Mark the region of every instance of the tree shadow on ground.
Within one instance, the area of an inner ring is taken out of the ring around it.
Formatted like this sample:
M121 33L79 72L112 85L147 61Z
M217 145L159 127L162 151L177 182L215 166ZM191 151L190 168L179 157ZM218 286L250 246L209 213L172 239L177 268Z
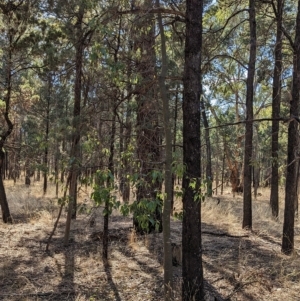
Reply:
M289 275L290 271L292 260L285 266L282 265L283 256L280 253L280 248L275 238L264 241L260 240L258 241L256 236L249 232L247 237L238 236L233 237L225 236L218 236L206 234L202 235L203 249L203 257L204 269L209 272L208 275L214 275L210 277L212 282L216 278L222 280L214 286L221 292L227 290L226 294L222 294L227 298L234 295L240 295L242 300L259 300L256 298L261 298L261 294L267 296L271 294L273 288L279 288L282 284L282 279ZM202 226L203 230L207 228L213 233L219 233L219 228L203 223ZM300 272L295 278L300 282ZM228 288L232 291L228 293Z
M265 301L272 298L274 290L280 290L280 288L284 288L283 279L288 279L294 282L300 281L300 274L297 270L297 264L300 264L299 257L294 258L284 257L280 251L280 244L277 237L259 234L241 230L242 234L238 235L232 235L225 230L212 224L202 223L202 234L203 256L204 276L207 290L212 291L216 298L220 300L259 300L262 293ZM162 239L162 235L150 234L147 239L150 243L146 244L150 253L162 264ZM171 227L172 236L171 241L181 245L181 225L176 222L172 222ZM181 290L180 280L181 278L181 266L174 267L174 273L178 276L176 280L177 284L177 289Z
M70 243L68 247L63 247L63 229L59 228L50 245L50 252L45 253L45 243L46 233L43 233L44 239L41 239L41 235L34 235L28 231L13 242L0 232L1 241L8 241L6 250L3 249L4 245L2 244L0 250L0 254L6 252L8 256L2 257L3 262L0 275L0 300L10 301L31 300L95 300L121 300L121 298L115 298L118 294L117 289L114 285L108 268L102 271L101 276L106 273L107 277L102 277L102 281L93 280L89 283L88 278L93 276L89 272L89 268L88 263L85 267L80 266L98 253L99 244L89 241L81 240L76 238L76 233L72 233L74 238ZM4 234L9 234L17 226L26 228L27 224L9 225L9 230ZM115 293L115 297L109 296L112 289ZM94 269L102 270L101 264Z
M114 294L115 298L116 301L121 301L121 297L120 297L118 289L116 285L113 280L113 278L111 274L110 267L107 261L105 260L103 260L103 264L107 278L107 280Z

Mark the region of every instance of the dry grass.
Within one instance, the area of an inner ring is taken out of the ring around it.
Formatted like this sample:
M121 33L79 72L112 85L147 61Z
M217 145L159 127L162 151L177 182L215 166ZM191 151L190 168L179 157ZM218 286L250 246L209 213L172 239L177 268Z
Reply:
M6 182L9 205L15 221L13 225L0 224L0 300L14 301L31 300L107 300L128 301L163 300L162 235L158 234L140 237L131 232L131 220L114 214L110 221L110 251L108 264L104 264L101 258L101 240L97 239L97 233L101 233L102 227L101 210L95 210L92 215L97 219L94 227L90 227L91 215L80 214L72 226L72 243L65 249L62 244L64 230L65 212L51 243L49 253L45 253L45 243L52 229L58 209L53 186L47 195L43 196L40 184L35 183L29 188L21 184L14 185L10 182ZM233 199L227 190L224 195L208 199L202 204L203 250L204 273L209 291L216 290L223 299L235 301L240 300L284 300L288 301L299 300L300 290L299 253L300 239L300 226L297 220L295 228L295 236L296 253L290 257L283 256L280 251L282 224L282 201L279 221L273 220L268 206L269 190L261 190L257 201L253 201L253 233L241 230L242 196L237 196ZM175 292L175 300L180 300L180 292L181 266L174 267ZM172 241L180 245L181 231L181 224L177 221L172 221ZM82 191L79 200L89 205L88 194ZM180 203L177 199L177 207L180 208Z

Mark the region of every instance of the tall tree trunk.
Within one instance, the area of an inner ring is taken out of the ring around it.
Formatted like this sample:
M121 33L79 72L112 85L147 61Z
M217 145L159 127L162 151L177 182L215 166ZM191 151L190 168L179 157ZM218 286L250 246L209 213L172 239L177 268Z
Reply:
M2 214L2 219L4 223L11 223L12 221L12 217L11 217L9 208L8 204L5 190L3 180L1 173L2 173L3 163L5 155L5 154L1 146L0 147L0 202Z
M210 197L212 196L212 186L213 182L212 167L211 154L210 133L208 121L206 114L204 100L203 102L203 97L201 100L201 105L203 124L205 129L205 133L206 153L206 178L207 192L207 196Z
M5 109L3 114L7 127L6 131L0 136L0 202L2 214L2 218L4 223L11 223L12 221L8 204L4 185L2 176L2 172L4 157L5 155L4 150L4 146L7 139L13 130L13 124L9 118L10 106L12 87L12 62L13 40L13 36L10 32L8 35L9 42L8 53L8 61L6 62L7 66L5 72L6 72L5 79L5 84L6 92L4 100L5 102ZM10 24L11 16L9 12L8 21L9 26Z
M294 221L295 217L294 204L297 192L297 187L296 183L297 179L297 167L296 160L298 160L297 156L298 140L298 123L295 118L289 123L288 134L288 147L287 166L287 170L285 192L285 200L284 219L282 243L282 252L287 255L293 254L294 246ZM295 39L293 47L293 76L292 99L290 103L290 113L291 117L294 116L299 120L299 105L300 73L300 0L298 0L298 10L296 22L296 30Z
M59 148L59 143L56 137L56 148L54 161L55 179L55 193L56 197L58 197L59 183L59 159L60 155Z
M176 144L177 140L176 138L177 132L177 128L178 110L178 96L179 92L178 89L178 85L176 85L175 105L174 110L174 119L173 138L173 152L175 155L176 151ZM171 215L173 215L174 207L174 201L175 197L174 192L174 188L176 177L176 175L173 171L172 176L172 187L171 206Z
M186 168L183 178L183 211L182 234L182 275L183 279L182 286L182 301L188 301L192 300L199 301L204 299L203 276L201 233L201 201L198 195L200 193L201 164L200 125L200 109L201 83L201 59L202 37L202 24L203 4L203 0L186 0L186 29L185 52L185 59L183 81L183 162Z
M279 182L279 175L278 171L279 165L278 160L279 142L278 144L279 130L279 123L278 119L280 114L281 90L282 80L281 82L281 77L283 65L282 60L282 43L283 35L282 30L283 0L277 0L277 11L276 15L277 23L276 39L275 50L275 62L273 74L273 87L272 100L273 98L272 107L272 168L271 185L270 204L272 211L273 217L277 218L279 213L279 192L278 188Z
M38 155L37 162L39 166L37 170L37 174L36 181L40 181L41 177L41 171L40 167L42 163L42 161L40 155Z
M130 182L127 176L130 172L130 161L131 155L125 155L123 152L121 155L122 164L122 168L120 178L120 190L122 194L123 202L128 203L130 198ZM130 100L127 102L126 111L125 128L123 131L123 142L124 144L123 151L129 152L129 148L131 139L132 127L132 106ZM129 80L131 76L132 72L132 63L129 59L127 66L127 74L128 78ZM128 80L127 89L127 94L130 94L132 90L132 83ZM131 51L133 46L131 41L129 41L129 48Z
M137 188L136 196L137 202L146 201L160 203L157 195L161 188L161 181L152 177L154 171L159 170L160 154L160 129L158 119L158 111L157 92L155 88L155 69L156 65L155 48L155 23L149 14L142 17L138 17L138 21L136 25L139 26L139 32L135 42L136 52L143 54L138 58L137 65L137 70L141 78L138 86L146 92L137 96L137 156L139 163L139 184ZM135 229L141 233L157 231L162 232L162 223L161 204L158 205L153 213L149 217L149 211L142 208L134 213L133 222ZM138 215L149 219L148 225L148 229L144 229L138 219ZM153 7L153 1L148 2L144 1L145 8Z
M45 195L47 191L48 177L48 148L49 133L50 113L50 105L52 82L51 74L49 74L48 77L48 90L47 101L46 116L46 120L45 139L45 145L43 161L43 165L44 170L43 175L44 180L43 183L43 194Z
M295 198L294 202L294 206L295 218L298 219L298 211L299 203L298 205L299 193L299 186L300 176L299 178L300 170L300 165L298 160L297 163L297 170L296 181L297 189Z
M254 194L254 198L257 199L257 193L259 185L259 176L260 170L259 153L258 148L259 150L259 143L258 134L259 136L258 129L258 125L256 126L254 126L254 135L253 158L252 160L253 164L253 182Z
M162 66L161 73L158 77L161 99L162 97L163 109L163 119L166 145L165 148L165 156L166 160L165 165L165 175L164 179L165 187L165 194L163 206L163 238L164 260L163 264L164 266L164 300L168 301L172 300L172 252L170 232L170 217L172 205L171 199L173 195L172 192L173 188L172 181L172 136L170 120L170 112L167 87L166 88L165 79L167 75L168 65L168 60L166 48L166 42L163 24L162 21L162 17L160 13L158 13L158 22L161 40L161 56ZM160 6L159 0L156 0L156 7Z
M125 122L123 117L124 115L124 106L120 106L121 112L120 122L119 129L119 157L121 161L119 165L118 163L117 170L117 175L119 183L119 190L122 195L124 188L124 184L126 176L125 174L124 176L124 165L121 163L123 163L122 156L124 153L125 140L124 137L124 129L125 125L124 122ZM123 94L122 97L123 99Z
M249 0L249 12L250 34L250 49L248 69L247 85L246 100L246 122L245 139L244 162L244 179L243 212L243 221L242 228L252 229L252 196L251 192L252 168L252 152L253 144L252 146L253 134L253 110L254 88L255 65L256 57L256 28L255 5L255 0Z
M121 176L122 188L121 188L123 200L126 203L128 203L130 198L130 182L127 176L129 174L130 170L130 157L126 156L125 155L122 159L123 167L123 172ZM132 115L132 111L131 104L129 103L127 104L126 113L126 122L125 120L126 127L124 133L124 150L128 152L130 144L132 128L132 123L131 119Z
M5 181L6 176L7 162L7 153L8 152L4 153L3 163L2 170L0 174L0 175Z
M103 234L103 241L102 258L105 260L109 259L108 258L108 236L109 216L109 201L111 201L107 199L104 205L106 214L104 215ZM113 114L111 135L110 138L110 153L108 161L108 168L112 175L114 175L114 152L115 144L116 124L116 116L115 111ZM108 177L106 185L108 186L112 186L114 185L113 180L109 177Z
M218 151L217 150L216 161L216 177L215 175L216 183L215 194L218 195L219 181L220 169L219 160L220 156ZM216 138L216 142L218 147L217 149L219 150L219 136L217 132Z
M116 117L115 100L113 103L113 111L112 126L110 140L110 152L108 162L108 168L112 175L114 175L115 168L114 163L115 138L116 132ZM109 205L110 199L106 199L104 206L105 206L104 224L103 229L103 244L102 257L105 262L108 258L108 237L109 215ZM120 17L119 26L119 27L117 39L117 44L115 48L114 49L114 61L116 65L118 62L118 54L120 46L120 39L122 23L122 19ZM114 180L109 177L108 176L106 185L109 187L113 187L114 183ZM116 96L118 92L116 90Z
M76 51L75 64L75 68L76 76L75 74L74 97L74 101L73 120L72 125L73 133L72 137L71 156L70 179L69 198L68 209L65 232L64 244L68 246L71 224L71 220L73 213L74 207L77 197L77 179L79 174L80 162L80 127L81 105L82 76L82 66L84 45L86 36L83 36L82 28L82 24L84 13L84 9L81 5L77 16L77 20L75 28L76 34L78 38L75 47Z
M224 152L222 160L222 168L221 183L221 195L223 195L224 187L224 182L225 166L225 157L226 159L225 148L224 151L222 152Z

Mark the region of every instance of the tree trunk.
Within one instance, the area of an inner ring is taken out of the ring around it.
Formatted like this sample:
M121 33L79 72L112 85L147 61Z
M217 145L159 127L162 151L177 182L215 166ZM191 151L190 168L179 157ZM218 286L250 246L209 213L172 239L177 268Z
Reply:
M259 154L258 150L259 146L258 134L258 125L254 127L254 136L253 157L253 161L252 159L253 165L253 182L254 194L254 198L257 199L257 193L259 185L259 175L260 169Z
M253 134L253 109L254 87L255 66L256 54L256 28L255 5L255 0L249 0L249 12L250 34L250 49L248 69L247 85L246 100L246 120L245 139L244 162L244 180L243 213L243 221L242 228L252 229L252 196L251 192L252 168L252 152L253 144L252 146Z
M185 58L183 82L183 163L186 168L183 178L183 211L182 234L182 275L183 279L182 286L182 301L188 301L192 300L199 301L204 299L203 276L201 233L201 201L198 194L200 193L201 168L200 121L201 116L200 111L201 81L201 59L202 37L202 24L203 0L186 0L186 30L185 53Z
M46 116L46 120L45 139L45 145L43 161L43 169L44 167L43 176L43 180L44 178L43 185L43 194L45 195L47 191L48 181L48 147L49 133L50 113L50 105L51 93L52 81L51 74L49 74L48 77L48 90L47 101Z
M120 177L120 190L123 198L123 202L128 203L130 198L130 182L127 176L130 174L130 168L131 164L130 163L131 155L122 153L121 156L122 163L122 167ZM123 131L123 142L124 144L123 151L127 152L131 151L129 149L131 139L132 127L132 107L130 99L127 104L126 111L125 128ZM127 67L127 73L128 79L131 77L132 71L131 61L129 61ZM128 81L127 88L127 94L131 93L132 87L131 83L129 79ZM129 43L129 48L132 49L132 40Z
M176 85L175 105L174 110L174 120L173 139L173 152L175 155L176 151L176 146L177 138L176 140L177 128L178 110L178 85ZM172 187L171 206L171 214L173 217L174 205L174 201L175 197L174 192L174 187L176 178L176 174L174 172L172 175Z
M210 136L209 132L210 133L208 121L206 114L204 100L203 102L203 97L201 101L201 106L202 114L203 124L205 128L205 133L206 153L206 179L207 191L207 195L208 197L212 197L212 187L213 181L212 170L211 151Z
M165 147L165 155L166 159L165 166L165 175L164 179L165 187L165 194L163 208L163 238L164 260L163 264L164 266L164 300L168 301L172 300L172 252L170 232L170 217L172 206L172 202L171 202L173 186L172 179L172 136L170 120L170 112L167 87L166 88L165 79L167 75L168 65L168 60L166 48L166 42L162 20L162 16L158 12L158 22L161 39L161 54L162 66L161 73L158 78L159 82L160 93L163 105L163 116L166 146ZM156 0L156 7L160 6L159 0Z
M2 219L4 223L12 223L12 219L10 213L5 190L3 182L2 173L3 163L5 156L5 154L1 146L0 149L0 202L2 214Z
M226 159L225 149L224 152L222 160L222 168L221 183L221 195L223 195L224 187L224 181L225 165L225 157Z
M282 248L282 252L287 255L293 254L294 246L294 221L295 217L294 204L297 192L297 167L296 160L298 160L296 151L298 148L298 121L294 118L289 122L288 135L288 145L287 168L285 195L284 223L283 227ZM294 44L293 70L293 76L292 99L290 103L290 115L299 118L299 111L300 67L300 0L298 0L298 10L296 22L296 31Z
M273 218L277 218L279 213L279 192L278 188L279 182L279 175L278 171L279 165L278 160L279 142L278 144L279 130L279 123L278 119L280 114L281 90L281 77L283 65L282 60L282 44L283 34L281 29L282 25L283 5L283 0L277 0L277 16L276 14L277 22L276 42L275 47L275 62L273 74L273 87L272 100L273 98L272 107L272 168L271 185L270 204L272 211Z
M102 257L105 261L106 260L108 259L108 236L109 216L109 202L108 198L105 202L104 207L105 212L106 212L104 216L103 233L103 242ZM114 111L114 113L112 123L112 127L110 139L110 153L108 161L108 168L112 175L114 175L114 161L113 163L114 157L115 140L116 126L116 115ZM113 186L114 184L111 178L109 177L108 177L106 185L109 186Z
M294 202L294 206L295 218L298 219L298 207L299 203L298 205L299 191L299 185L300 177L299 179L300 168L300 164L298 159L297 164L297 174L296 179L297 189L296 196Z
M143 201L160 203L150 215L148 210L141 208L134 213L133 222L135 228L137 232L142 233L157 231L162 232L162 225L161 202L157 195L161 188L161 182L158 178L153 179L153 172L160 171L160 165L157 163L160 162L160 129L158 119L158 111L157 92L155 88L155 70L156 66L155 45L155 24L151 15L146 15L142 18L138 18L139 31L135 46L136 51L144 54L137 60L137 70L141 78L138 86L146 92L137 96L137 136L136 140L137 144L137 156L139 164L139 181L136 194L136 198L137 202ZM144 230L137 217L142 216L149 219L148 228ZM153 5L153 1L144 4L146 8Z
M7 153L8 152L4 153L2 169L0 173L0 175L3 179L4 181L6 177L7 161Z
M5 109L3 113L4 118L7 126L7 130L0 136L0 202L2 214L2 218L4 223L12 223L12 217L11 217L5 190L3 181L2 174L3 163L5 155L4 150L4 145L7 139L13 130L13 125L9 117L10 110L10 106L12 87L12 64L13 42L13 30L8 33L9 46L8 44L8 56L7 60L3 66L7 65L6 70L2 70L5 72L5 83L6 93L4 98L5 104ZM10 25L11 15L8 18L8 25Z
M122 192L123 202L128 203L130 199L130 182L127 176L129 174L130 170L130 157L126 156L122 158L124 168L123 170L123 174L121 175L122 185ZM132 126L131 118L132 116L132 109L130 104L129 102L127 106L126 121L126 127L124 135L124 148L128 153L131 138Z
M58 197L59 183L59 179L58 181L59 175L59 152L58 141L56 141L56 146L55 159L54 163L55 179L55 193L56 197Z
M219 153L217 150L216 161L216 169L215 176L216 182L215 195L218 195L219 181L220 170L219 161L220 155L219 157ZM219 136L217 132L216 141L218 148L219 150Z
M72 123L73 133L71 151L71 156L70 179L69 198L68 209L65 232L64 243L66 245L68 245L69 238L71 225L71 219L74 214L74 207L76 206L77 192L77 179L79 174L80 162L80 133L81 99L82 79L82 75L83 53L85 40L88 36L83 35L82 28L82 23L84 14L84 10L83 6L81 6L78 13L77 18L75 29L76 34L78 38L77 43L75 46L76 50L75 67L76 70L74 90L74 100L73 121Z

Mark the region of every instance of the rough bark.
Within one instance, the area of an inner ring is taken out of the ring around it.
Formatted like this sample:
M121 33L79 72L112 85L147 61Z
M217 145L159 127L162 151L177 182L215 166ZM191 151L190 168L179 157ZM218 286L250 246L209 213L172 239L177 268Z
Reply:
M252 196L251 192L252 172L252 152L253 144L252 146L253 134L253 125L251 121L253 120L253 109L254 87L255 66L256 54L256 28L255 5L255 0L249 0L249 12L250 34L250 48L248 68L247 86L246 97L246 120L245 139L244 162L244 179L243 212L243 221L242 228L252 229Z
M164 266L164 300L168 301L172 300L172 252L170 232L170 217L172 206L172 202L171 202L173 186L172 179L172 136L170 120L170 111L166 84L165 79L167 75L168 65L168 61L166 47L166 42L162 20L162 16L158 12L158 22L161 40L161 52L162 66L161 73L158 77L161 99L162 97L163 109L163 114L165 138L166 145L165 148L165 155L166 159L165 164L165 174L164 178L165 188L165 194L163 206L163 238L164 260L163 264ZM159 0L156 0L157 7L159 7Z
M204 300L203 277L202 255L201 234L201 201L197 196L200 192L201 164L200 160L201 156L200 133L200 109L201 83L201 68L202 28L203 0L186 0L186 29L185 52L185 59L183 81L184 90L183 93L183 163L186 169L183 178L183 213L182 236L182 275L183 279L182 286L182 300L185 301L196 300L194 301ZM196 182L196 187L193 189L193 182Z
M110 151L108 161L108 168L113 176L115 172L114 159L115 146L116 126L116 117L115 104L115 100L113 100L113 106L112 108L113 114L111 126L110 143ZM102 257L105 262L108 258L108 237L109 219L110 199L106 199L104 206L105 210L103 230L103 244ZM122 24L122 20L120 17L118 34L117 41L116 45L114 49L114 61L116 65L118 62L118 58L120 46L120 40ZM114 180L108 176L106 186L112 188L114 185ZM116 96L119 91L115 91Z
M298 219L298 213L299 201L298 203L299 195L299 186L300 188L299 183L300 179L299 175L300 171L300 164L298 160L297 163L297 168L296 183L297 187L296 194L294 202L294 206L295 218ZM299 145L299 141L298 139L298 143Z
M205 133L206 153L206 178L207 192L207 196L210 197L212 196L212 187L213 181L212 168L211 153L210 134L209 126L208 121L206 114L204 101L202 99L201 104L201 105L203 124L205 129Z
M288 144L287 167L285 194L285 200L284 219L282 243L282 252L287 255L292 254L294 249L294 223L295 215L294 204L297 192L297 165L296 160L298 160L297 155L298 147L298 122L295 118L299 118L299 100L300 78L300 0L298 0L298 9L296 21L296 30L295 39L293 47L293 76L292 99L290 103L290 116L295 116L289 124L288 133Z
M272 111L272 170L271 185L270 204L272 212L273 217L277 218L279 213L279 192L278 188L279 180L278 168L279 168L278 160L279 142L278 144L279 130L279 123L278 119L280 114L281 90L281 77L283 65L282 60L282 44L283 34L281 29L282 25L283 5L283 0L277 0L277 12L276 16L277 22L276 41L275 48L275 62L273 74Z
M2 218L4 223L11 223L12 219L9 208L8 204L4 185L2 176L3 162L5 157L4 148L5 143L7 139L13 130L13 124L9 117L11 96L12 90L12 73L13 65L12 67L13 62L12 61L14 36L12 31L9 31L8 35L8 49L6 66L6 70L2 70L5 72L5 87L6 91L4 99L5 103L5 109L3 113L3 116L5 120L7 128L0 136L0 202L2 214ZM13 10L8 4L6 12L1 6L2 11L7 14L8 22L8 29L11 25Z
M137 146L137 155L139 167L139 181L136 194L136 201L139 202L142 200L151 202L158 200L157 194L161 187L161 183L159 179L153 180L152 175L153 171L161 170L158 162L160 162L160 129L158 119L158 110L157 93L155 85L155 67L156 62L155 49L155 23L152 15L148 14L142 17L138 17L135 25L140 27L135 40L135 52L141 54L137 58L137 71L140 77L138 85L143 91L137 98L137 136L136 140ZM158 206L153 214L149 218L148 229L143 229L138 220L137 215L143 215L148 214L143 208L135 213L133 219L134 228L140 233L157 231L162 232L162 221L161 206ZM148 3L144 3L145 7L153 6L153 0ZM149 220L151 219L155 222L153 223Z

